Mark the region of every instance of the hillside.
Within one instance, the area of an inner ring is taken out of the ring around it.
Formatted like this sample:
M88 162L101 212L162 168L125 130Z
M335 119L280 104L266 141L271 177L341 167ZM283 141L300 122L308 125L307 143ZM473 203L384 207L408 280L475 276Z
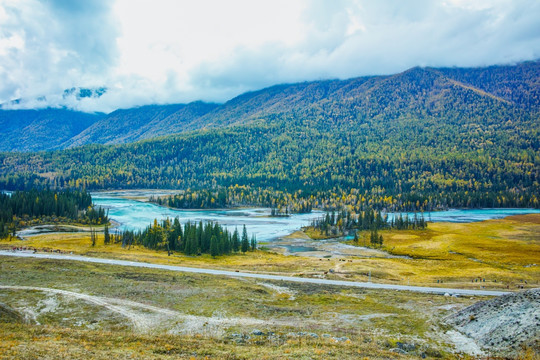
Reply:
M463 83L471 85L495 96L500 97L524 108L533 109L538 110L538 105L540 101L540 80L538 72L539 66L539 61L523 63L517 66L493 66L481 68L466 69L460 68L446 68L438 69L438 71L448 77Z
M306 125L324 128L331 127L339 131L348 131L356 126L377 121L382 124L395 119L409 117L420 123L428 118L437 119L441 122L466 122L473 118L485 122L515 120L519 122L537 118L540 110L540 61L508 66L495 66L483 68L414 68L396 75L364 77L346 80L332 80L279 85L243 94L221 105L198 102L187 104L153 105L117 110L107 115L86 115L65 110L2 111L3 124L11 123L3 132L6 136L1 151L33 151L68 148L90 144L120 144L201 129L245 125L260 121L269 122L273 119L287 117L295 123L304 121ZM90 122L79 119L86 116L95 120ZM17 132L9 127L19 123ZM53 111L64 114L51 117Z
M133 142L149 138L177 133L184 131L194 119L198 119L216 107L218 105L199 102L189 104L157 105L142 106L137 108L117 110L104 117L77 135L65 142L61 147L66 148L94 143L111 144Z
M493 91L497 84L505 85L498 67L497 80L480 88L447 77L440 69L414 68L396 75L277 86L240 96L199 117L194 116L175 129L205 128L172 136L117 146L88 146L50 153L6 154L1 156L0 183L9 188L24 188L32 184L85 187L93 189L146 187L155 188L203 188L240 185L303 192L303 197L315 193L347 199L353 194L355 206L391 207L397 209L426 209L446 207L538 206L540 169L539 104L533 96L537 88L533 86L513 86L512 97L501 89ZM133 122L146 130L133 137L151 133L151 124L168 124L171 117L191 106L170 105L165 112L163 107L148 107L116 112L108 116L126 120L119 126L102 131L100 141L121 141L108 130L128 129ZM526 66L537 77L528 83L537 83L539 62L509 67L503 72L510 81ZM516 98L528 98L527 106L511 101ZM472 76L477 83L484 76ZM211 107L198 103L205 109Z
M63 143L77 135L103 117L103 114L91 114L63 109L46 109L42 110L0 110L0 151L30 151L49 150L61 147Z
M539 349L540 323L540 289L536 289L510 294L489 300L476 303L448 317L446 321L457 328L461 332L472 338L481 346L488 351L510 357L515 357L524 345L533 349Z

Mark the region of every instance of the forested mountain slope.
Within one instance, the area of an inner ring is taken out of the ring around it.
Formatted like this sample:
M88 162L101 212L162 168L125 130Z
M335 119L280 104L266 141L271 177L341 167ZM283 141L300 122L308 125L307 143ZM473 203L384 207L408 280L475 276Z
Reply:
M153 105L117 110L107 115L90 115L59 109L2 111L0 115L3 127L4 140L0 150L11 151L47 150L93 144L119 144L200 129L249 124L261 119L265 120L277 116L290 116L296 119L318 112L323 115L325 126L342 126L344 122L352 121L358 124L373 118L388 121L397 117L409 115L419 119L428 116L441 116L446 122L450 118L457 122L456 116L479 116L485 107L487 97L500 102L507 112L514 108L519 116L538 116L540 99L539 62L528 62L513 66L497 66L470 69L454 68L437 69L431 68L414 68L396 75L365 77L346 80L334 80L278 85L257 91L245 93L221 105L198 102L187 104ZM467 92L458 94L457 88L481 95L472 101Z
M200 102L195 102L190 104L156 105L151 105L128 109L117 110L104 117L74 137L63 144L64 148L84 145L94 143L110 144L127 143L154 137L178 133L182 132L195 119L199 118L219 105Z
M408 110L417 113L444 111L441 101L442 97L449 98L453 95L444 93L455 87L471 90L481 95L505 102L512 107L526 107L526 110L538 112L540 105L540 62L530 62L512 66L498 66L468 69L458 68L437 69L433 68L414 68L399 74L388 76L365 77L346 80L335 80L279 85L241 95L227 102L201 118L192 128L214 125L239 124L270 115L304 111L311 108L324 107L336 105L353 106L357 116L387 115L394 116ZM463 99L448 100L459 106L474 107L479 105Z
M333 196L375 206L414 209L453 206L538 206L540 170L539 102L536 96L539 74L537 62L509 67L493 81L482 88L459 81L443 74L454 69L414 68L396 75L278 86L243 95L192 121L190 126L206 128L177 135L118 146L88 146L49 153L0 155L0 184L12 188L49 184L53 186L82 186L88 188L165 187L182 188L208 188L235 184L302 192L303 196ZM535 79L527 79L527 85L512 85L512 91L504 91L503 87L512 82L522 66L535 68L527 70ZM477 81L483 76L470 76Z
M466 84L470 85L521 106L525 108L538 110L540 99L540 90L539 61L534 62L527 62L514 66L495 66L480 68L445 68L436 70L448 77Z
M0 151L29 151L48 150L58 148L65 142L93 124L104 116L104 114L91 114L63 109L46 109L42 110L0 110Z

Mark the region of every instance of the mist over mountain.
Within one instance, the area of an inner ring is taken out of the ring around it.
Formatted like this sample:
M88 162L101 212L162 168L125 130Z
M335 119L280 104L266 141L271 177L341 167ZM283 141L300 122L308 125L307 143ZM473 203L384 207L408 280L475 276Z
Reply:
M0 110L37 110L51 108L64 108L79 112L77 104L83 100L94 99L98 99L107 93L108 89L105 87L90 88L72 87L73 88L66 89L61 93L44 95L33 98L19 98L0 104ZM51 106L51 103L56 104L56 106Z

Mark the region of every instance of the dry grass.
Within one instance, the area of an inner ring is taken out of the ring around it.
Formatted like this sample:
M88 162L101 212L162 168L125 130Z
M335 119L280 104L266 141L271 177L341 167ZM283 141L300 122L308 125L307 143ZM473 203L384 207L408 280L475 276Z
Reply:
M310 239L317 240L329 239L334 237L336 236L331 235L327 235L325 234L321 231L312 227L308 227L302 232L307 235Z
M218 257L215 259L208 255L196 256L188 256L178 253L168 256L166 252L150 250L140 246L133 246L129 248L124 248L119 244L103 245L103 235L98 235L96 246L92 247L89 234L73 233L49 234L35 236L23 241L18 240L14 241L5 240L0 243L0 247L6 248L24 246L39 249L60 250L64 252L94 256L155 263L199 267L210 267L224 269L234 269L273 272L302 272L310 267L313 260L282 255L272 252L260 251L241 253Z
M166 252L159 252L136 246L129 249L123 248L118 244L104 245L103 238L99 236L97 245L92 248L89 234L50 234L33 237L25 241L2 241L0 247L21 246L31 246L40 249L47 248L94 256L175 265L273 273L284 273L296 275L367 281L369 272L374 282L453 287L500 289L540 286L540 215L536 214L474 223L431 223L428 229L420 231L383 231L384 241L384 250L392 254L411 258L350 258L348 262L335 258L329 259L295 256L288 256L266 251L259 251L220 257L214 259L207 255L199 256L185 256L179 253L168 257ZM334 272L325 275L331 268ZM474 279L483 279L479 283Z
M296 239L311 240L311 238L303 231L296 231L286 236L285 236L281 238L285 240L292 239Z
M63 304L63 298L56 296L60 312L42 314L38 319L42 325L26 324L0 311L0 358L13 359L53 358L138 359L252 359L284 359L411 358L391 351L398 342L416 342L420 347L411 357L418 357L423 351L430 357L455 358L444 344L445 325L439 320L450 312L479 300L402 292L392 292L282 283L260 284L257 280L237 279L197 274L181 274L158 270L40 259L6 258L0 260L0 284L56 288L97 296L134 301L192 316L207 317L220 316L261 319L269 323L260 330L276 332L277 337L253 337L239 343L231 334L236 333L250 334L254 327L236 325L225 328L222 336L211 336L203 332L184 335L172 335L158 329L154 333L134 334L122 318L107 313L104 309L72 300ZM2 241L0 247L25 246L54 249L86 255L178 265L317 276L331 268L336 272L325 277L367 281L369 271L373 281L423 285L498 288L517 285L538 286L539 278L539 261L540 215L466 224L434 223L425 231L384 231L385 250L396 255L405 255L412 258L380 258L324 259L281 255L264 251L220 257L172 255L137 247L126 249L117 244L104 245L102 236L93 248L88 233L38 235L26 241ZM0 299L9 311L43 304L50 295L31 291L1 290ZM318 338L286 335L299 330L319 334ZM349 341L338 341L321 337L323 333L349 337ZM69 311L83 323L70 323ZM470 282L475 278L485 278L486 282ZM537 354L523 353L523 360Z
M274 344L269 341L249 341L241 345L236 344L230 340L199 336L172 336L168 335L152 336L137 335L126 333L114 333L54 327L43 328L9 324L0 335L0 353L4 359L82 359L86 358L99 359L249 359L349 359L357 358L382 359L404 359L410 357L397 354L379 346L368 339L368 342L338 344L330 340L292 339L282 344Z
M385 249L393 254L411 256L413 260L399 261L402 274L433 280L438 277L443 280L450 281L466 279L484 278L491 283L497 280L505 285L524 285L537 286L540 279L540 225L534 222L540 220L539 214L520 217L463 224L459 223L432 223L426 231L383 231Z

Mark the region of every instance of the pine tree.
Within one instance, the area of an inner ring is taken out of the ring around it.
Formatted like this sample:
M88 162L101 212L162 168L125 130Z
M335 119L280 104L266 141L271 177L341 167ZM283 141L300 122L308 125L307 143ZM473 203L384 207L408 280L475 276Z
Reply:
M256 249L257 243L255 235L253 233L251 240L250 247L251 245L251 251L254 251Z
M215 235L214 234L211 238L210 243L210 255L214 258L219 255L219 244L217 239Z
M379 239L378 233L376 228L371 230L370 239L370 244L373 246L377 246Z
M229 232L225 229L223 233L224 245L224 249L223 253L226 254L230 254L231 252L232 245L231 242L231 237Z
M238 231L238 229L236 228L233 234L232 239L232 249L234 252L238 252L240 249L240 239Z
M92 227L90 231L91 233L91 245L93 248L96 244L96 234L93 228Z
M249 245L249 240L246 227L244 224L243 229L243 231L241 245L241 251L244 253L248 251L250 246Z
M111 239L110 238L109 229L107 224L106 223L104 230L104 244L106 245L110 244Z
M195 251L194 246L193 234L190 230L190 227L189 222L186 226L184 233L186 238L185 242L184 253L187 255L193 255Z

